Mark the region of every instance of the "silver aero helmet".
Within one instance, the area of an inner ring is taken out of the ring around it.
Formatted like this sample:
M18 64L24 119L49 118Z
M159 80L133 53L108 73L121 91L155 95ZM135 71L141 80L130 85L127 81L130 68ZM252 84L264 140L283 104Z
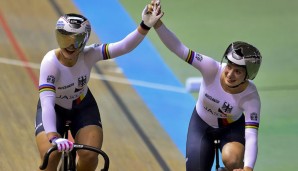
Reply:
M60 48L66 48L73 44L76 49L79 47L80 51L84 48L90 36L91 32L91 26L88 20L88 19L81 15L77 14L69 13L71 14L66 14L60 17L57 22L56 25L56 31L55 29L56 37L57 41Z
M256 76L259 70L261 64L262 58L262 57L258 49L255 47L245 42L237 41L232 43L231 43L226 50L224 54L223 58L225 58L229 61L235 64L240 66L244 66L246 69L248 77L247 78L251 80L253 80Z

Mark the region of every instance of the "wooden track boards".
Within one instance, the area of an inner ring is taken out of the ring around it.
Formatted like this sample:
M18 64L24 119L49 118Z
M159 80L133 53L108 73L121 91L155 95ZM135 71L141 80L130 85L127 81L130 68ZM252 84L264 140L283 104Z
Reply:
M38 92L37 85L39 73L38 66L46 52L57 47L54 32L55 23L58 18L57 10L64 12L79 12L70 1L45 1L24 0L16 1L2 0L0 3L0 15L1 19L0 32L0 55L1 89L0 93L1 99L0 107L1 111L0 118L0 142L1 146L0 155L0 170L7 171L23 170L28 171L37 170L39 163L39 156L35 142L34 131L34 125L36 105L38 98ZM103 81L99 79L91 79L89 85L98 103L100 108L104 131L104 139L103 150L107 152L111 160L110 171L152 171L171 170L176 171L184 170L184 160L182 155L178 150L147 108L140 98L129 84L123 84L112 82ZM104 61L97 64L93 72L95 74L100 74L106 77L115 77L125 79L113 61ZM99 41L94 32L88 43L94 43ZM53 8L53 2L57 5L58 9Z

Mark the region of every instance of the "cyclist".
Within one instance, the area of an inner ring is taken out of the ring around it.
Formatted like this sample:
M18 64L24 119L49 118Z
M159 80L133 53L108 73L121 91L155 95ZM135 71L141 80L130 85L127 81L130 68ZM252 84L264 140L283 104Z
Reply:
M191 117L188 130L186 152L186 167L187 171L207 171L211 169L214 159L214 140L219 138L223 162L227 170L231 171L235 169L245 171L252 171L254 167L257 157L258 145L258 130L260 118L260 112L261 104L259 95L256 86L252 81L257 74L261 63L262 57L258 49L252 45L248 43L240 41L233 42L229 45L224 54L221 62L216 61L210 57L194 51L185 46L176 36L176 35L167 28L163 22L159 20L154 27L159 37L166 46L170 50L183 60L198 70L202 73L203 80L201 84L199 95Z
M64 131L65 121L71 121L71 132L75 142L77 143L89 145L94 147L101 148L103 140L103 133L99 110L96 102L87 85L90 78L91 67L98 61L111 59L125 54L137 47L157 20L162 17L163 13L157 13L160 9L159 5L154 9L152 14L147 14L147 5L142 13L142 21L140 25L123 39L115 43L86 45L91 33L91 26L87 18L79 14L66 14L60 17L57 22L55 32L59 48L49 51L44 57L41 63L39 83L39 98L36 115L35 131L37 146L42 159L46 151L50 148L52 144L56 144L59 151L70 151L73 147L73 143L67 139L61 137ZM77 171L94 171L98 163L97 153L84 150L78 150L79 159L77 165ZM60 159L61 153L57 153L51 156L47 170L56 170Z

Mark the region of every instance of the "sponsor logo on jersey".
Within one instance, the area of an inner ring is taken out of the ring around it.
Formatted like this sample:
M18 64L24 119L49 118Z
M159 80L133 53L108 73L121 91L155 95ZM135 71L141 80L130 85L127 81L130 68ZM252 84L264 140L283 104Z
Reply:
M254 112L250 114L250 119L253 121L257 121L258 119L258 114Z
M55 77L52 75L48 75L47 79L47 83L49 83L54 84L55 82Z
M217 103L221 102L219 100L214 98L210 95L206 93L205 92L205 97L210 100L216 103Z
M204 105L204 109L211 114L216 116L220 118L226 118L227 116L228 115L224 113L221 111L219 109L217 113L217 111L213 111L212 109L205 106Z
M231 114L230 114L233 108L228 102L224 102L223 106L216 111L212 110L213 109L206 107L208 106L204 106L204 109L210 113L211 114L216 116L220 118L227 118L231 116ZM214 100L212 97L211 99L213 99L212 101Z
M203 56L202 55L197 53L195 57L197 60L201 62L203 60Z
M75 83L71 83L71 84L65 86L59 87L57 88L61 90L69 88L75 85L73 84Z
M56 98L69 100L76 99L79 97L80 97L80 93L72 95L66 96L68 95L61 95L56 97Z

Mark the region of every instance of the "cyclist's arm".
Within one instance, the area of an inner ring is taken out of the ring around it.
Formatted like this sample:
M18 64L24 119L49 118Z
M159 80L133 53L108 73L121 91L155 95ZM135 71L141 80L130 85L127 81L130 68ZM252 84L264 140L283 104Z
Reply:
M253 168L254 168L257 157L258 149L258 133L257 129L247 128L245 130L245 140L246 138L245 146L244 163L244 167Z
M139 29L136 29L125 37L125 38L117 42L107 44L106 50L108 50L109 54L109 58L114 58L125 54L130 52L138 46L142 41L145 37L148 31L146 31L146 33L140 32ZM143 30L141 27L140 30Z
M147 9L147 5L142 13L142 21L140 25L133 31L124 38L121 40L117 42L106 44L104 44L104 52L103 59L108 59L117 57L125 54L128 53L138 46L144 38L150 29L163 15L163 13L156 12L160 10L160 6L155 9L153 9L153 13L149 15L146 13Z
M56 90L55 83L58 77L58 73L57 69L50 59L53 57L51 53L48 53L43 60L41 64L39 82L39 95L41 104L42 112L42 122L46 133L52 133L47 136L50 138L55 135L56 137L57 133L56 126L56 121L55 102L55 94Z
M140 29L136 29L129 34L124 38L118 42L102 44L94 44L85 47L84 52L86 56L87 63L92 66L96 62L102 60L106 60L110 59L126 54L130 52L134 49L141 43L144 38L146 34L139 31L143 28L138 28ZM143 31L148 33L148 30Z
M154 27L159 37L166 47L174 53L183 60L197 69L201 72L204 78L213 77L214 77L217 72L219 67L218 68L219 63L213 59L209 57L196 52L195 52L187 47L178 39L176 35L172 32L160 21L159 23L158 21L158 27Z
M254 92L247 96L245 101L243 105L245 112L245 140L246 138L245 147L244 162L244 166L250 168L254 168L257 157L258 149L258 131L260 119L260 106L261 108L260 100L259 96L257 92Z
M49 92L50 91L45 91L40 93L40 98L42 109L42 120L44 129L48 136L48 137L57 136L56 122L56 114L54 106L55 106L55 93Z

